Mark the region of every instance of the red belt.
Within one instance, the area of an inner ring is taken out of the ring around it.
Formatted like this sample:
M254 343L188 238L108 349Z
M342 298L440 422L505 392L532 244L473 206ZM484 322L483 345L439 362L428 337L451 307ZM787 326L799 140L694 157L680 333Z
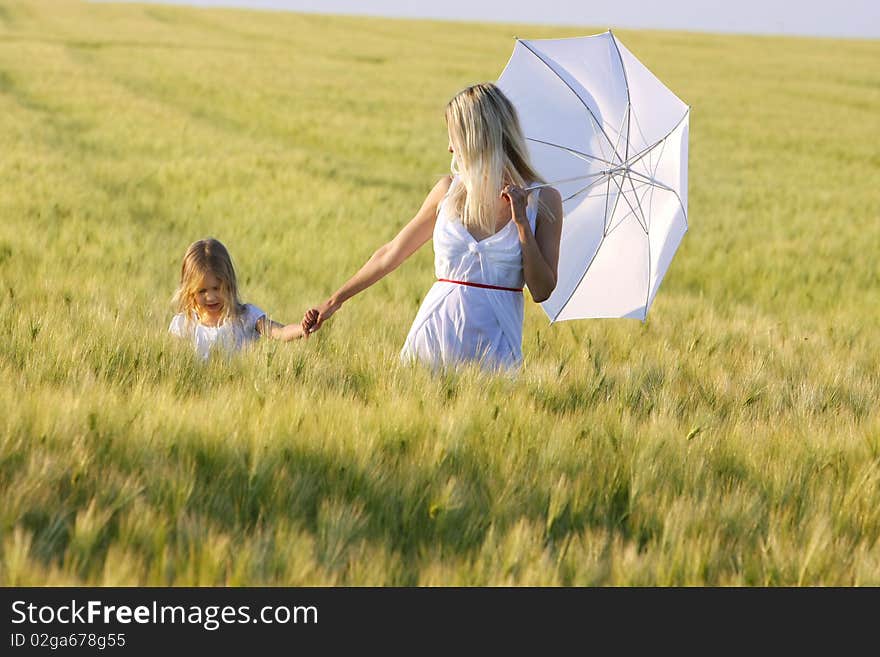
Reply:
M438 282L447 282L472 287L487 289L517 292L522 292L524 288L514 288L497 286L485 284L464 281L460 281L442 278L438 278Z

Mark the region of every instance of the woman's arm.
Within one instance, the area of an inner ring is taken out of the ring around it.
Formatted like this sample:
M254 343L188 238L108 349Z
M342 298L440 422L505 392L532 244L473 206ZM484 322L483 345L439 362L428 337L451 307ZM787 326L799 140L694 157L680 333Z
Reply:
M501 194L511 205L513 218L516 223L521 247L525 282L535 302L540 303L548 299L556 286L559 251L563 216L561 195L554 187L541 188L535 232L531 229L526 212L526 192L520 188L508 186Z
M446 176L439 181L427 196L418 212L397 235L394 239L380 247L358 271L323 303L316 308L318 314L314 322L308 323L305 317L303 323L309 333L314 332L349 299L372 285L394 270L420 247L431 238L434 228L438 206L449 189L452 177Z

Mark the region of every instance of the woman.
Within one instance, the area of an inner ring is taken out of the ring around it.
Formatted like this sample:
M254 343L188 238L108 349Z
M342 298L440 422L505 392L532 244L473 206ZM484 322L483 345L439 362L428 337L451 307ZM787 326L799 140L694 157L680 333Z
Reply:
M445 176L431 190L417 214L392 241L379 248L362 268L317 309L317 319L303 320L308 332L314 332L348 300L398 267L433 236L437 281L423 301L400 355L404 360L417 359L436 367L476 361L488 369L517 368L522 362L523 284L527 285L535 302L547 300L556 285L563 202L557 190L547 186L529 193L523 188L542 181L529 162L523 135L513 105L494 84L479 84L464 89L447 104L446 112L453 176Z

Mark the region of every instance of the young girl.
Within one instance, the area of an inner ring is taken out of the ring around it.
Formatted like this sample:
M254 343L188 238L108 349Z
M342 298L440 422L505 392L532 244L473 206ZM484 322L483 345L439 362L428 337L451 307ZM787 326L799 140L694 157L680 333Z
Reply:
M460 91L447 105L446 112L453 175L440 179L415 216L392 241L379 248L363 267L318 308L317 319L304 318L303 327L313 333L347 301L395 269L431 238L434 242L436 282L425 297L400 354L404 360L417 359L435 367L474 361L488 369L518 368L522 360L523 286L527 285L535 302L545 301L555 289L562 219L562 201L558 190L542 184L540 192L529 192L523 188L542 181L529 161L525 140L514 107L495 84L478 84Z
M219 347L229 352L238 350L262 336L285 341L307 336L303 325L297 324L282 325L269 319L261 309L251 304L243 304L239 299L236 276L230 256L224 245L216 239L210 238L194 242L187 250L183 260L179 285L172 302L176 311L169 328L171 334L192 342L198 355L206 360L214 348ZM318 313L310 311L307 317L314 321Z

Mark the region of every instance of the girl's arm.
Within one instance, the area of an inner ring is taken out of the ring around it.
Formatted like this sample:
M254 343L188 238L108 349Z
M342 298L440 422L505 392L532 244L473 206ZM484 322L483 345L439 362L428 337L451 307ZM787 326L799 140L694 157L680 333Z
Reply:
M316 307L317 317L313 322L308 322L308 317L304 318L303 324L309 333L317 331L323 323L337 311L344 302L372 285L394 270L420 247L431 238L434 228L438 206L447 192L451 183L451 177L447 176L439 180L427 196L418 212L397 235L394 239L380 247L358 271L323 303Z
M311 322L317 319L317 311L313 310L309 310L306 314L302 323L298 324L290 324L284 325L270 319L265 315L259 319L256 325L256 329L261 336L286 342L305 337L309 337L306 331L306 321Z
M525 282L535 302L541 303L549 298L557 284L557 272L563 213L561 196L555 188L549 187L541 189L535 231L531 229L526 213L527 193L520 188L508 186L501 194L511 205L513 218L516 223L522 253Z

